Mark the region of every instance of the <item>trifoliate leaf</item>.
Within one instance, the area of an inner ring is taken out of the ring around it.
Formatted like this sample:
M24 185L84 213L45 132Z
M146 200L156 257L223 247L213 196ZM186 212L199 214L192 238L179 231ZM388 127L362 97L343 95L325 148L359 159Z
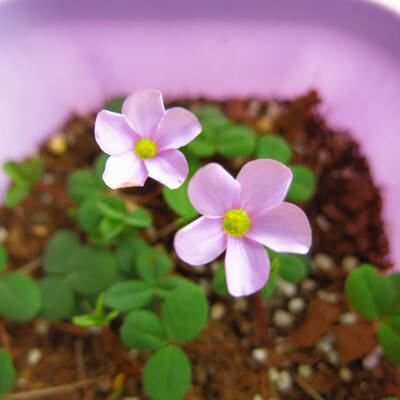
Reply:
M357 312L361 316L369 320L377 320L381 317L387 315L390 311L394 298L393 288L387 276L378 275L376 270L372 265L364 264L351 272L347 278L345 284L345 293L352 306Z
M167 344L167 338L159 320L155 314L146 310L135 310L128 314L125 318L122 326L120 332L121 337L126 346L141 351L150 351L155 350Z
M119 221L123 221L127 213L127 209L125 204L123 200L119 197L113 196L103 196L98 203L97 206L98 209L102 215L110 219L113 219Z
M179 343L189 341L195 338L201 331L207 321L208 313L208 305L206 297L203 291L199 288L184 286L177 289L168 296L162 308L162 324L167 334L169 339Z
M119 243L116 249L116 257L119 269L125 276L129 278L133 278L137 276L137 257L141 251L149 246L145 240L137 236L128 236L119 241Z
M40 282L39 286L42 296L42 309L41 314L47 321L56 321L71 317L75 304L75 296L73 290L66 280L57 277L47 276Z
M126 96L118 96L109 100L104 104L103 108L106 110L117 113L122 113L122 106L125 100L126 100Z
M107 291L105 297L105 303L108 307L124 313L136 309L140 308L148 304L153 296L153 290L151 285L145 281L135 280L130 281L120 282L111 286Z
M13 208L17 205L27 197L31 190L31 186L21 185L18 185L11 187L6 194L4 202L5 207L9 208Z
M78 236L73 231L66 230L59 231L51 237L47 244L44 256L44 268L47 273L63 274L67 272L69 267L68 260L74 252L80 245Z
M395 364L400 366L400 316L394 316L396 317L391 317L380 323L378 330L378 339L379 343L383 350L387 358Z
M75 250L69 261L70 267L66 279L71 285L75 292L84 295L93 295L105 290L111 285L117 281L119 277L115 258L114 254L110 251L90 246L81 246Z
M78 170L69 175L68 180L68 193L70 197L75 203L79 204L83 202L88 197L93 195L97 195L101 194L104 190L105 186L92 172L84 170Z
M256 138L254 130L250 127L246 125L241 125L237 124L228 127L223 130L218 136L217 149L218 153L226 157L230 157L247 156L252 154L255 148Z
M168 345L154 353L146 363L143 378L144 387L148 395L155 400L182 400L189 387L192 377L190 362L185 353L178 347L172 345Z
M4 272L8 262L8 254L7 250L3 244L1 242L0 244L0 275Z
M228 291L226 280L225 267L224 261L220 261L218 264L218 268L215 273L213 277L212 284L213 288L220 296L229 297L230 295Z
M0 314L8 319L19 322L25 322L34 318L39 312L42 302L41 293L37 285L33 279L28 276L15 273L9 273L0 282Z
M153 221L151 213L144 208L137 208L125 216L124 220L125 224L133 227L140 228L146 228L150 227L153 223Z
M149 247L142 250L139 254L137 260L137 269L139 274L143 279L152 284L157 282L168 273L172 266L172 262L169 256L165 251L153 247Z
M288 192L288 197L290 200L300 202L309 200L313 194L315 189L316 183L316 179L315 175L311 169L305 166L301 165L291 165L290 168L293 174L293 180Z
M309 271L309 262L307 257L299 255L293 254L278 254L275 259L279 267L279 274L282 279L289 282L293 283L297 283L306 277Z
M6 395L10 390L16 378L16 373L11 356L9 354L4 348L0 348L0 396Z
M290 146L286 140L282 137L275 134L268 134L259 138L258 143L256 154L256 157L259 158L274 159L282 163L286 163L291 160L292 155L292 151Z

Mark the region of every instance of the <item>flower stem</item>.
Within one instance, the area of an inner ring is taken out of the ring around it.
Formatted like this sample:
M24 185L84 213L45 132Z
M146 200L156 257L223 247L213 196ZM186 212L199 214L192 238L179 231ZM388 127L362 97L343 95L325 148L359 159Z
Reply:
M267 347L267 326L263 310L263 307L261 298L259 293L258 291L255 295L255 299L257 311L258 334L259 335L260 345L263 347Z

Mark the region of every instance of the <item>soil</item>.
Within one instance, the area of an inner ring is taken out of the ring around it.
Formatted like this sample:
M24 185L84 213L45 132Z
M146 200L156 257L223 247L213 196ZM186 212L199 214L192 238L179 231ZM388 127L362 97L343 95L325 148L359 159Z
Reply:
M389 248L381 218L381 197L372 180L367 162L357 145L346 132L332 131L318 113L318 94L312 92L293 101L231 99L219 105L229 119L249 124L260 134L272 131L285 137L291 144L294 152L292 163L306 164L313 169L317 177L317 191L309 202L300 204L310 219L313 231L312 255L315 268L309 278L297 286L289 288L282 286L273 298L260 304L255 296L237 300L222 298L209 290L211 318L202 334L193 342L182 346L192 361L194 380L184 400L269 400L325 399L330 400L378 400L390 395L400 396L400 370L375 352L377 345L374 325L353 316L343 293L344 280L350 269L363 262L371 263L383 269L390 268ZM37 318L30 324L18 324L0 319L0 344L11 352L19 375L9 399L89 400L94 399L148 399L141 386L141 376L148 354L137 354L124 348L117 337L118 323L103 331L79 329L66 321L52 324ZM75 116L58 132L66 141L68 149L64 155L55 154L48 142L39 151L45 159L45 177L21 204L12 210L0 209L0 225L7 230L6 246L10 254L9 268L28 272L39 278L43 248L49 236L61 228L76 228L67 214L67 209L73 207L65 192L67 174L77 168L90 167L99 150L93 138L94 115ZM155 230L145 232L144 236L150 241L170 248L176 226L172 222L176 217L163 202L159 185L149 179L144 188L123 190L124 195L152 210L155 220ZM209 289L213 266L203 269L194 269L183 264L172 253L177 272L197 281ZM292 296L304 299L307 305L306 309L292 314L293 323L286 327L277 326L275 310L288 310ZM216 157L235 175L245 160L227 161ZM191 109L206 100L176 101L168 106L181 105ZM265 349L268 353L267 360L255 356L254 349ZM261 308L265 324L261 326L256 307ZM277 370L289 372L277 375Z

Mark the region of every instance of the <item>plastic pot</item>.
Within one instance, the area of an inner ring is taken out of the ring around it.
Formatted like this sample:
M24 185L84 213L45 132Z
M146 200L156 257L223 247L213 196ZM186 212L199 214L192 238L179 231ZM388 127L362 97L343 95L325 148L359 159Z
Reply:
M9 159L22 158L32 151L74 112L84 113L98 109L106 99L114 95L127 94L144 87L160 89L166 97L199 95L221 99L231 96L293 97L315 87L323 98L323 112L331 126L348 129L359 142L370 163L375 181L381 187L384 200L384 218L392 246L392 258L400 266L400 210L400 158L398 154L400 141L400 17L395 13L369 2L342 0L256 0L250 2L243 0L166 1L162 0L137 1L127 0L14 0L0 4L0 164ZM0 196L4 194L6 178L0 175Z

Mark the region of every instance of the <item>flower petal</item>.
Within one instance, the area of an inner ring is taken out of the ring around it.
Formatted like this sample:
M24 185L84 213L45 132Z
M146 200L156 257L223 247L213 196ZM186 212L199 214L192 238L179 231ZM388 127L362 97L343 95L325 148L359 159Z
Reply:
M246 237L256 241L268 247L277 252L286 252L303 254L307 253L311 245L311 228L305 213L298 207L289 203L283 203L263 215L257 217L251 224L249 229L246 233Z
M175 250L179 258L191 265L201 265L209 263L220 255L226 249L226 236L222 225L223 223L223 218L216 218L200 217L176 233L174 240L174 244Z
M262 245L244 237L240 237L228 236L227 241L227 249L225 259L225 267L228 291L231 295L239 297L249 295L261 289L268 280L270 268L270 263L268 255L265 249Z
M259 159L247 163L239 172L237 179L240 185L241 203L242 208L252 216L263 214L275 207L284 200L292 179L292 174L289 168L277 161L266 159Z
M147 170L142 160L137 157L132 150L121 155L109 157L106 163L105 170L103 174L103 179L107 186L113 189L132 186L143 186L148 176Z
M127 98L123 104L122 113L125 115L135 131L139 133L141 137L145 138L154 139L157 131L158 126L165 113L162 97L160 92L154 90L144 89L136 92Z
M132 128L124 115L108 111L109 110L103 110L98 113L96 118L94 132L95 130L95 138L97 143L102 150L104 152L110 155L118 155L133 149L136 141L140 139L140 137Z
M157 148L161 150L167 149L178 148L187 144L193 140L201 131L201 126L197 118L194 114L187 110L179 107L168 109L158 128L156 138Z
M153 157L143 160L148 171L150 177L158 181L171 189L175 189L182 185L186 179L188 174L188 165L184 155L179 150L171 149L160 152Z
M240 208L240 187L237 181L221 166L215 163L211 163L200 169L195 173L190 182L188 188L188 193L191 203L198 212L204 215L213 216L224 216L227 211L234 208Z

